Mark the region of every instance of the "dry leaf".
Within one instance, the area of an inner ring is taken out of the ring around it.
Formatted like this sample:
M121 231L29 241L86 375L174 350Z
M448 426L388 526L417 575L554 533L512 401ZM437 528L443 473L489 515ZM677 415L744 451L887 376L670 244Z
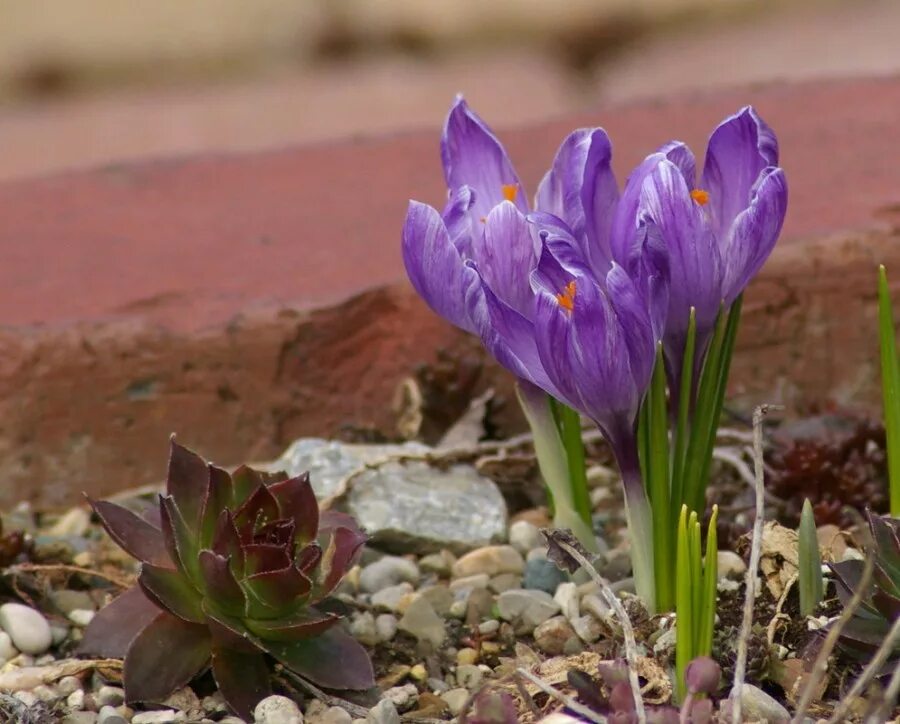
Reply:
M760 569L771 594L775 599L779 599L789 581L798 574L799 567L798 535L796 531L783 526L773 521L765 523L762 534L761 547Z

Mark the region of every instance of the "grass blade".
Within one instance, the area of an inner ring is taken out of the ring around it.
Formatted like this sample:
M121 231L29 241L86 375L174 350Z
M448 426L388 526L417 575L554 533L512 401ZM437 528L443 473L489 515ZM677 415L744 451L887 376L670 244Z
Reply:
M879 333L884 415L886 431L889 482L890 490L890 510L892 516L900 516L900 369L897 356L895 332L889 287L885 268L882 264L879 268L878 290L879 306Z
M586 473L585 455L582 434L581 420L578 412L563 404L555 401L555 414L559 427L567 458L571 491L571 497L575 510L588 526L592 526L592 510L588 488Z
M654 576L656 584L656 611L670 611L674 605L672 531L669 474L669 450L668 419L666 399L666 379L662 348L659 344L649 392L646 420L647 428L647 460L645 464L647 489L652 515L654 555Z
M698 632L696 656L711 655L716 610L718 576L717 555L718 551L717 538L717 528L718 506L714 505L710 519L708 528L703 571L703 598L701 610L698 616Z
M681 369L676 428L674 436L674 446L675 450L672 471L672 490L671 495L673 506L672 510L677 514L681 506L685 502L683 498L684 482L683 478L690 433L690 420L692 404L694 375L694 364L696 341L696 310L691 307L685 347Z
M824 598L824 590L822 574L822 565L812 507L808 498L804 500L798 532L799 560L799 585L800 613L804 616L811 616Z
M687 506L682 506L678 523L676 541L676 652L676 695L679 702L683 699L686 692L684 673L687 665L693 658L693 644L694 640L693 625L692 595L693 583L691 576L690 548L688 536L688 521Z

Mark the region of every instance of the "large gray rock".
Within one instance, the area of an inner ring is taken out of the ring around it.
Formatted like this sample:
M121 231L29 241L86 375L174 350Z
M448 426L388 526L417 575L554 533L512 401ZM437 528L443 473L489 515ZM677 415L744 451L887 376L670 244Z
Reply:
M282 469L293 475L309 470L313 487L320 499L340 495L335 506L355 516L359 523L372 537L372 543L385 550L400 553L427 553L447 549L460 553L503 539L506 531L507 513L505 502L497 486L469 465L457 465L441 470L419 461L390 462L354 476L345 490L341 489L346 476L363 465L394 455L427 451L425 446L413 443L402 445L355 445L310 438L295 441L281 458L266 467L272 470Z

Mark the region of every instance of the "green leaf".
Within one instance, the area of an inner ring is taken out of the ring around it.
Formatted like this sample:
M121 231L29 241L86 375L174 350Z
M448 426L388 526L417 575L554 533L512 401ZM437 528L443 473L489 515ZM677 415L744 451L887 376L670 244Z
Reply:
M679 517L676 540L676 649L676 694L678 701L682 700L686 692L684 672L687 665L693 658L694 627L693 622L693 582L691 575L690 545L688 531L688 516L687 507L683 505Z
M338 628L332 628L315 638L292 642L265 642L267 649L272 656L297 674L319 686L330 689L366 690L375 685L373 669L368 655L363 647L348 634Z
M681 369L677 419L673 443L675 448L672 473L672 510L676 515L682 504L686 502L683 495L684 485L685 464L690 436L690 417L693 399L694 365L696 342L696 310L692 306L690 313L683 359Z
M575 510L588 527L592 527L592 508L587 483L585 457L580 416L577 411L550 398L554 413L566 453L572 502Z
M709 656L712 651L713 634L715 622L718 578L718 565L717 527L718 507L714 504L708 527L703 569L703 599L699 617L696 656Z
M799 578L799 587L800 609L801 615L808 616L812 615L824 596L824 591L821 566L822 566L812 506L807 497L803 504L798 532Z
M690 576L692 583L692 593L693 641L692 659L697 656L697 646L702 620L701 616L703 604L702 572L701 528L698 518L697 513L692 511L688 521L688 535L690 562Z
M883 399L890 494L890 511L893 516L900 516L900 367L897 356L895 332L890 292L885 268L882 264L879 268L878 290L879 306L879 333Z
M670 611L674 605L674 598L672 532L669 475L669 451L668 418L666 400L666 379L662 347L659 343L646 408L647 442L645 467L646 485L652 513L654 557L654 570L657 611Z
M175 569L159 567L144 563L141 567L139 582L146 595L161 607L185 621L203 624L206 619L201 607L202 597L200 593L185 576Z

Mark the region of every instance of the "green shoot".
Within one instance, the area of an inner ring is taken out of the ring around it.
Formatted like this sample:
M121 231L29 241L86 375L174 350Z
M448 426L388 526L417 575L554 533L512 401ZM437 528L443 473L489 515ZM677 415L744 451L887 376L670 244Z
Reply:
M798 532L799 550L799 586L800 608L801 616L811 616L824 598L824 590L822 574L822 565L812 507L808 498L804 500Z
M647 490L652 512L656 609L660 611L670 610L674 604L672 538L669 474L669 448L665 369L661 343L658 350L647 403L647 439L645 470Z
M890 492L890 511L892 516L900 516L900 367L897 356L895 332L890 293L885 267L881 265L879 269L878 291L879 305L879 331L883 402L886 433L886 443L888 462L888 473Z

